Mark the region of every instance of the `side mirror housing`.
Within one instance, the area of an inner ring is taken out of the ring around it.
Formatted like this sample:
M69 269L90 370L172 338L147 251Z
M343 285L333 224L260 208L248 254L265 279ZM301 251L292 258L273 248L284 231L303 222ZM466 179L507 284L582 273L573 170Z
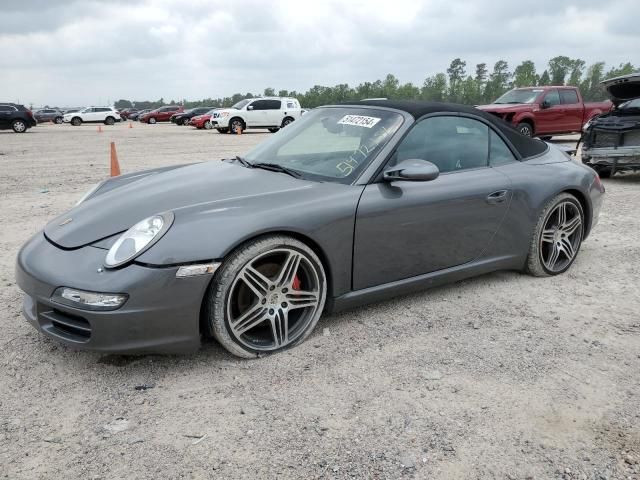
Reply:
M430 181L436 179L439 175L439 170L437 166L431 162L419 159L409 159L403 161L396 165L391 167L384 171L383 176L384 180L388 182L395 181Z
M550 108L551 105L550 105L549 101L545 100L540 104L540 106L543 110L544 109Z

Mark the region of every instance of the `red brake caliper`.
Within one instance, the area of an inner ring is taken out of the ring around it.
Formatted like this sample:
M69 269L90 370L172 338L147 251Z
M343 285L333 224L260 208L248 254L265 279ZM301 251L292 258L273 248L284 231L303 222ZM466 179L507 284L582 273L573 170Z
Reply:
M293 280L292 284L292 288L295 290L300 290L301 286L301 282L297 274L296 274Z

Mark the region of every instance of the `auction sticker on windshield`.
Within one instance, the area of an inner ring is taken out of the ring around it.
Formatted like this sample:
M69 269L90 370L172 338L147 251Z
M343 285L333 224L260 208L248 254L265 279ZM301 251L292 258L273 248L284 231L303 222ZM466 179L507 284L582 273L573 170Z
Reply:
M336 123L340 124L345 125L359 126L367 128L371 128L377 124L381 119L379 118L367 116L357 115L345 115L341 120Z

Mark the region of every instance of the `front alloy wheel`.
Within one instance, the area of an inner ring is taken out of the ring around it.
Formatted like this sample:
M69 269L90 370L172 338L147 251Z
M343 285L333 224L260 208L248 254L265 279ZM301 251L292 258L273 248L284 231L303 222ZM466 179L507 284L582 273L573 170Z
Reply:
M526 122L522 122L518 124L516 128L519 132L521 134L528 137L532 137L533 135L533 130L530 124Z
M229 352L242 357L251 358L263 353L272 353L289 347L304 340L314 328L322 312L326 296L326 277L321 263L313 251L303 243L292 238L280 236L270 236L253 241L232 254L217 273L209 293L207 314L210 332Z
M148 123L151 124L155 124L157 121L155 117L151 117L150 119L149 117Z
M19 119L14 121L12 124L12 128L15 133L22 133L26 132L27 128L26 123L22 120Z

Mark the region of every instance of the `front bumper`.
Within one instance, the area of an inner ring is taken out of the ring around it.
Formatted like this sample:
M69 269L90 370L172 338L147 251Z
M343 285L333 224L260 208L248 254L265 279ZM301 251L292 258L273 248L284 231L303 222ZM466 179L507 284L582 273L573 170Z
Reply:
M200 346L200 309L211 275L182 278L176 278L177 267L155 268L132 264L120 269L99 271L107 251L90 245L72 251L59 249L48 241L42 232L28 241L18 254L16 269L16 282L25 293L23 312L27 320L43 334L74 348L121 354L144 353L181 353L195 351ZM54 290L61 286L106 293L125 293L130 296L121 308L110 311L93 311L55 303L50 299Z

